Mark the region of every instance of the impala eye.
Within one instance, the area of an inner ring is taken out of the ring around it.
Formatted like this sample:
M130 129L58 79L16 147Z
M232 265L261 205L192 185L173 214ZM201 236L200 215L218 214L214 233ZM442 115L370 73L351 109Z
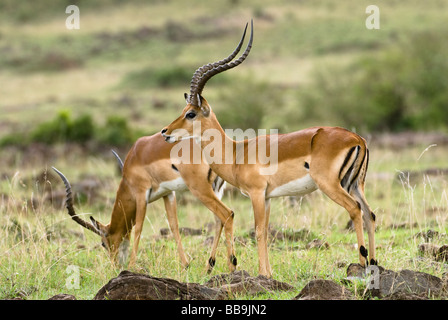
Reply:
M186 120L187 119L191 119L190 120L196 117L197 113L196 115L196 112L191 111L189 112L185 115Z

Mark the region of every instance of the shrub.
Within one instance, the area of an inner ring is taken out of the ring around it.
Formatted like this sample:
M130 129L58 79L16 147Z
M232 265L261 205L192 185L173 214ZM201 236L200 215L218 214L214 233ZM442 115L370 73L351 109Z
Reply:
M277 90L267 83L254 81L253 77L245 77L247 78L237 79L227 85L225 90L221 90L218 99L220 102L220 108L217 110L220 123L224 129L240 129L244 130L249 129L266 129L264 125L264 120L271 110L273 105L276 108L281 105L281 96Z
M104 127L99 133L98 140L100 143L109 145L118 146L123 146L133 142L134 138L133 132L129 127L126 119L118 116L109 116Z
M47 122L40 124L37 128L32 131L31 136L31 140L35 142L40 142L50 144L57 142L61 142L68 141L70 137L72 128L72 122L70 118L70 112L66 110L60 110L54 119Z
M298 97L299 103L304 112L300 116L299 121L308 120L330 121L334 124L357 128L361 130L378 131L421 130L446 128L448 123L448 58L448 48L441 33L423 33L411 36L375 55L359 59L347 67L334 66L318 70L314 75L314 80L310 86L300 90Z

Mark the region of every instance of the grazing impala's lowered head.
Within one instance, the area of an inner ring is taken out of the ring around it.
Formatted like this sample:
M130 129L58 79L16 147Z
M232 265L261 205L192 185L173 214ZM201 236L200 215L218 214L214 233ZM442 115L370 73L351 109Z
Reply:
M253 37L253 21L251 21L251 33L249 42L243 54L237 59L232 61L241 49L245 36L247 28L247 23L242 37L238 45L232 53L226 58L220 61L204 65L196 70L192 78L190 86L190 94L185 93L185 97L187 104L183 111L181 116L175 120L168 126L164 128L161 132L167 142L173 143L180 140L201 136L201 132L207 129L206 123L202 123L202 127L197 128L193 126L193 122L198 120L202 122L205 119L212 118L210 105L207 102L201 95L205 85L209 79L215 75L235 67L242 63L248 55L252 47Z

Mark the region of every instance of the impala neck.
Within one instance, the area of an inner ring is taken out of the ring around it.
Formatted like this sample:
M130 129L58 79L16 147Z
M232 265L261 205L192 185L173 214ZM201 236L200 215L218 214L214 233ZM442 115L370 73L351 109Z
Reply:
M213 113L210 113L210 119L213 125L208 128L204 128L202 131L201 148L206 159L213 171L226 181L234 185L236 185L234 170L237 165L236 153L237 147L241 143L234 140L226 134Z

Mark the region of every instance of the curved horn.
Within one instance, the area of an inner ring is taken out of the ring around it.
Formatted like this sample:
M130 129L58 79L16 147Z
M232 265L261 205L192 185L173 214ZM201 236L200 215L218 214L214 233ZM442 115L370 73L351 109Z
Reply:
M114 154L115 158L116 156L117 163L121 172L123 171L123 167L124 165L122 160L118 154L113 150L110 151Z
M75 211L73 207L73 200L72 195L71 186L67 178L58 170L54 167L51 168L60 176L60 177L64 183L66 188L66 207L68 211L68 213L72 218L72 219L80 225L89 230L97 234L97 235L102 236L101 232L92 224L82 219L77 215L76 215Z
M204 65L196 70L192 78L190 86L190 95L189 102L194 105L198 106L200 102L198 99L198 95L200 95L207 81L213 76L217 74L237 66L245 60L251 49L253 40L253 20L251 20L251 34L250 39L245 51L241 57L234 61L230 62L236 55L240 50L245 37L246 32L247 28L247 23L243 35L238 45L232 54L226 58L220 61L213 63Z

